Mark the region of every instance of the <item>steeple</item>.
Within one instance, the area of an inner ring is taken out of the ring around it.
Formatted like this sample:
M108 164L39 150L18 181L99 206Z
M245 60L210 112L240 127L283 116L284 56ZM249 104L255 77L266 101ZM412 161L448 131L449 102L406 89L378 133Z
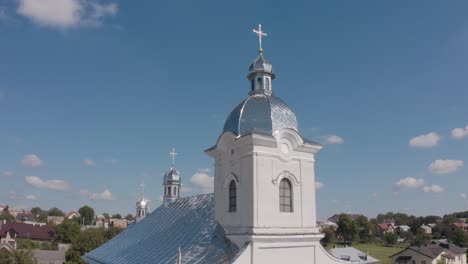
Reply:
M251 89L250 94L258 93L262 93L270 95L273 93L271 85L271 81L275 78L275 73L274 75L272 64L265 59L263 55L262 41L262 37L267 36L266 32L263 32L260 23L258 26L258 30L253 29L253 32L257 34L259 38L259 50L258 48L259 55L255 61L250 65L249 69L249 73L247 77L251 84Z
M164 206L166 206L170 203L176 200L180 197L181 177L179 172L176 170L175 163L175 156L179 154L175 152L175 147L174 149L173 147L172 152L168 153L172 156L172 164L170 169L164 176L163 184L164 186L164 191L163 202Z
M140 196L136 203L136 222L138 222L142 220L142 219L146 217L148 209L149 209L148 205L148 201L144 196L144 183L142 180L142 183L140 185L141 189Z

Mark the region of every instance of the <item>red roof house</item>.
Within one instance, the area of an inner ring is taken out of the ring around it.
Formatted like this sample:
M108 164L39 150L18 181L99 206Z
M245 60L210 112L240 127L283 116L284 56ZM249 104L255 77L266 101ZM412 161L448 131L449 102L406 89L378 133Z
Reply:
M54 237L53 229L49 226L45 225L40 226L40 225L27 224L18 222L9 222L2 225L0 231L0 238L6 238L8 234L12 238L25 238L35 240L48 241L52 241Z
M388 223L381 223L383 224L378 224L378 225L385 235L387 233L392 233L394 232L394 228L392 224Z

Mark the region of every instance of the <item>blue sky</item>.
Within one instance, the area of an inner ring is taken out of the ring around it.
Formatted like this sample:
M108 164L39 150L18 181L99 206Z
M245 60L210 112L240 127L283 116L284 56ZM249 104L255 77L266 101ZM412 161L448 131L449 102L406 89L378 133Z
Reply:
M56 206L68 212L88 203L100 212L133 213L139 183L144 179L153 210L160 202L162 176L171 166L170 150L175 147L178 153L176 163L183 176L186 196L208 191L213 173L213 161L203 151L215 144L227 115L248 94L247 67L257 54L257 39L251 30L260 22L269 36L264 40L265 55L274 65L277 75L273 85L276 94L294 108L303 136L327 144L317 157L316 177L322 187L316 191L319 218L324 219L334 213L343 212L361 213L371 216L390 210L422 215L468 210L468 181L466 165L468 156L468 1L412 1L192 1L12 0L0 1L0 204L22 207L40 206L46 208Z

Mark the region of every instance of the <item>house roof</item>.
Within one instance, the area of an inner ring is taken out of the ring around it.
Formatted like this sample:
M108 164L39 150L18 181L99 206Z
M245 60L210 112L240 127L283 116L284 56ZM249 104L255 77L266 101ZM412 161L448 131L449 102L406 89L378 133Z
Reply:
M33 256L39 264L60 264L65 263L66 259L65 255L65 251L55 250L34 250L33 252Z
M74 214L79 215L79 213L75 211L72 211L68 213L65 215L65 218L67 218L73 215Z
M337 258L355 263L364 263L366 264L377 263L380 261L379 260L372 257L372 256L368 255L365 253L360 251L353 247L346 247L342 248L333 248L329 250L328 250L330 254Z
M41 226L39 225L28 224L17 222L9 222L2 225L0 231L0 237L6 237L6 233L13 229L17 234L17 238L28 238L38 240L52 240L54 236L54 233L51 227L46 225Z
M183 264L205 263L216 264L229 263L239 250L224 237L223 229L214 219L214 194L208 194L178 199L166 207L161 206L151 213L138 223L130 225L126 230L105 244L85 255L83 259L91 264L137 263L141 264L150 263L154 264L163 263L176 263L177 254L179 245L182 253Z
M386 230L390 228L391 227L393 227L393 225L389 223L381 223L383 224L378 224L378 225L381 229Z
M440 255L443 251L446 254L452 255L455 254L455 255L462 254L466 252L466 249L457 246L453 244L429 244L431 245L416 247L417 246L409 247L391 256L392 257L396 255L400 254L407 250L413 250L421 254L431 258L433 259Z
M36 220L36 216L33 214L18 213L15 218L16 220L21 221L30 221L34 222Z

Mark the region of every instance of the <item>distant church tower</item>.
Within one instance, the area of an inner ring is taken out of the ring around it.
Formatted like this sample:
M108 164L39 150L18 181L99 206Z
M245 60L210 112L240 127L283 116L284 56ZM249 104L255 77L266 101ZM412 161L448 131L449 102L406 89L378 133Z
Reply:
M164 188L163 205L166 206L170 203L176 200L180 197L181 177L179 172L176 170L175 163L175 157L177 154L174 148L173 148L172 152L168 154L172 155L172 165L169 171L164 175L164 179L163 184Z
M215 197L215 218L223 227L228 238L240 248L248 243L251 247L252 263L314 263L314 248L318 249L318 242L322 237L316 223L315 180L314 166L316 153L323 147L303 137L299 132L296 116L289 106L274 94L272 82L275 78L272 64L265 59L260 39L266 35L260 28L253 31L259 35L259 55L250 66L247 77L250 87L249 96L232 110L225 123L224 129L215 146L205 151L215 159L214 193Z
M142 182L141 186L140 184L141 189L141 193L139 198L136 203L136 222L138 222L142 220L142 219L146 217L149 208L148 205L148 201L144 196L144 183Z

